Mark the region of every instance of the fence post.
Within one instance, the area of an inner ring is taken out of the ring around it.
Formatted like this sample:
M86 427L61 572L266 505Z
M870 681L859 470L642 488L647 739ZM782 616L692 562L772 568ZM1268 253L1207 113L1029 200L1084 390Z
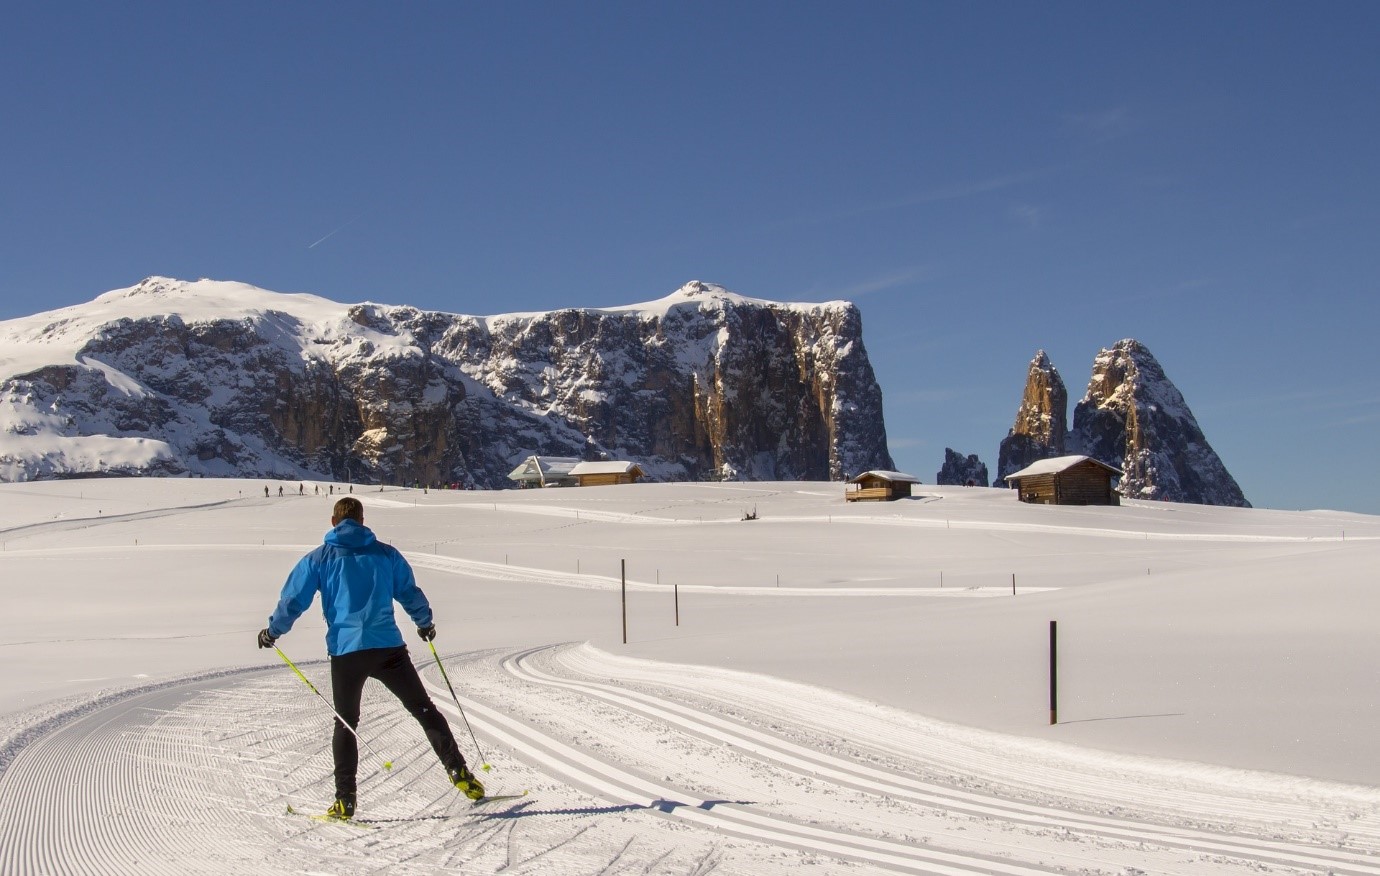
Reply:
M1049 624L1049 685L1050 707L1050 725L1057 725L1057 622L1052 620Z

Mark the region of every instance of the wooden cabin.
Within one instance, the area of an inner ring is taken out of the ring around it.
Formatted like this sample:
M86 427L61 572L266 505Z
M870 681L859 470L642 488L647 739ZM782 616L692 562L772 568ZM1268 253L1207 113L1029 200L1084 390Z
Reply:
M523 488L576 486L580 483L571 473L573 468L581 463L578 458L539 456L534 455L529 457L509 474L508 478Z
M920 482L917 478L911 475L899 472L874 470L866 472L850 480L845 493L845 501L890 501L911 496L912 484Z
M588 461L578 463L569 471L580 487L623 484L631 484L646 475L637 463L625 461Z
M1026 468L1004 477L1008 484L1017 491L1019 501L1035 504L1072 505L1119 505L1119 494L1113 484L1114 479L1121 478L1122 472L1088 456L1072 455L1039 460Z

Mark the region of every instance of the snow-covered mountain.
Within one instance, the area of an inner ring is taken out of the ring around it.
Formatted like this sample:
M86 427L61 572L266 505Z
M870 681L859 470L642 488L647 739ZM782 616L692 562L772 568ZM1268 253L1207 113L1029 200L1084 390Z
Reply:
M831 479L873 468L890 468L880 391L863 345L859 312L850 303L784 304L747 298L711 284L692 282L659 300L640 305L478 317L367 303L348 306L311 295L275 293L240 283L152 277L130 288L111 291L85 304L0 323L0 480L112 473L305 477L313 473L357 481L450 482L499 488L516 462L531 454L635 459L654 478Z
M1070 443L1080 452L1122 469L1121 493L1128 497L1227 506L1250 507L1241 490L1207 440L1182 395L1147 348L1131 338L1098 352L1085 396L1075 407Z
M1124 471L1119 488L1126 497L1249 508L1243 493L1205 437L1183 397L1146 346L1133 339L1125 339L1097 354L1087 391L1075 407L1072 430L1066 429L1067 394L1061 377L1042 349L1030 363L1022 401L1014 425L1000 446L998 480L1040 459L1072 453L1085 454Z

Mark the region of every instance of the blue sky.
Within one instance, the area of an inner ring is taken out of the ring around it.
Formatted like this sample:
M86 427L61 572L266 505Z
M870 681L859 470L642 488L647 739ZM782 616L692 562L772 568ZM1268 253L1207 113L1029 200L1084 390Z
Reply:
M1213 446L1256 506L1380 511L1380 479L1371 459L1380 412L1376 343L1380 210L1380 3L532 3L22 3L8 4L0 39L0 319L79 302L152 275L246 281L269 289L478 314L620 304L660 297L693 278L717 282L745 295L794 301L853 300L862 309L866 343L882 387L896 465L932 482L946 447L977 454L995 471L998 444L1013 422L1029 360L1047 350L1076 400L1083 395L1096 351L1128 336L1146 343L1184 394Z

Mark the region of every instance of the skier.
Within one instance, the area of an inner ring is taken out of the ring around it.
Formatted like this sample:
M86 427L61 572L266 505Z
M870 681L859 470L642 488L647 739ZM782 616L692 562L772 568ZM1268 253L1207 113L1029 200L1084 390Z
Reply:
M339 717L334 723L332 747L335 768L336 800L325 815L346 821L353 816L356 804L358 756L357 737L338 720L342 717L353 728L358 726L363 685L368 678L377 678L395 695L421 726L453 785L471 800L483 799L485 791L462 757L449 726L426 693L393 616L393 600L402 605L425 642L434 640L436 632L428 600L416 583L410 565L393 546L380 542L365 524L362 502L349 496L337 501L323 545L302 558L290 573L269 623L258 635L259 648L275 648L275 640L288 632L319 591L327 626L326 642L330 659L332 694Z

